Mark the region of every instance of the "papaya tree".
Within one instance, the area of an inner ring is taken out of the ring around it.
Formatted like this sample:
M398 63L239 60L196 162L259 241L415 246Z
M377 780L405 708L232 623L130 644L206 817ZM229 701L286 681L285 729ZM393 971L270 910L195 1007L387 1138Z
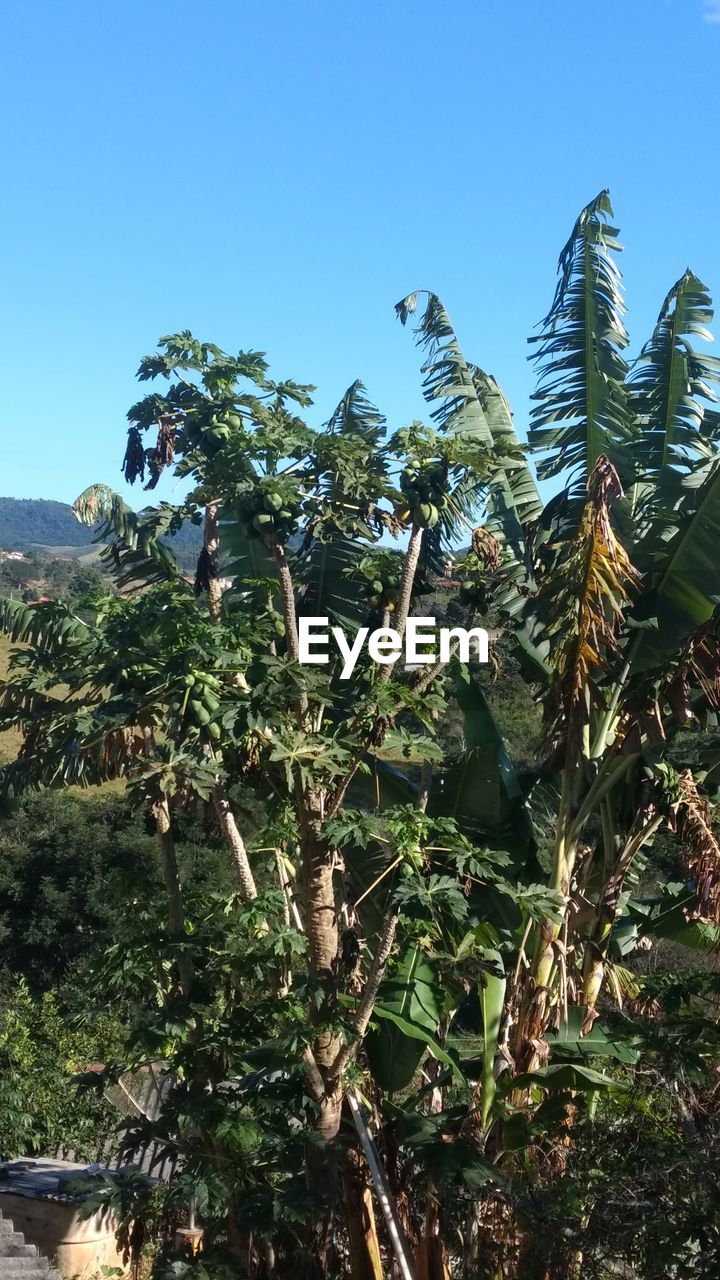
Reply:
M409 989L417 977L416 911L435 910L445 895L462 904L456 885L466 863L480 866L452 818L440 829L425 817L412 785L398 786L382 755L395 741L426 765L438 754L434 723L445 702L434 669L418 678L361 656L349 681L343 680L344 659L334 658L325 670L299 664L299 620L320 615L339 625L388 622L401 639L418 593L428 586L421 560L470 525L491 473L493 445L462 431L447 433L415 423L387 439L383 420L356 382L322 431L312 431L294 411L308 402L308 388L269 381L260 356L229 356L184 334L162 341L159 355L142 362L140 378L166 376L171 386L133 406L124 471L129 479L149 469L152 488L166 466L195 483L185 503L134 514L102 486L82 494L75 511L89 522L100 517L105 561L126 599L97 599L89 624L55 616L55 606L8 614L6 624L16 639L34 642L33 656L16 659L45 669L42 697L18 696L21 674L6 699L7 719L24 724L27 744L20 761L5 774L6 784L98 781L116 771L147 793L155 814L163 803L159 836L166 864L171 866L172 812L188 795L217 804L239 785L262 789L286 831L276 850L278 866L292 871L295 907L307 939L308 1026L299 1061L312 1101L308 1169L327 1232L337 1194L335 1150L345 1092L370 1024L388 962L397 963ZM365 894L371 912L356 912L352 895L363 896L350 864L362 840L347 841L358 811L347 807L353 795L365 806L392 806L370 841L374 849L391 851L380 897ZM161 537L185 521L203 526L194 597ZM182 899L168 880L171 932L183 935ZM81 720L51 693L52 682L73 688ZM401 891L402 882L429 879L431 897ZM444 850L450 874L440 877L433 864L432 841ZM180 984L189 1002L200 979L187 967ZM407 542L400 552L377 546L388 535ZM345 971L342 957L356 945L361 959ZM158 441L144 450L140 432L155 427ZM123 747L108 765L106 744L117 739ZM188 939L177 955L190 959ZM62 643L72 632L78 649ZM325 1235L314 1242L323 1255Z

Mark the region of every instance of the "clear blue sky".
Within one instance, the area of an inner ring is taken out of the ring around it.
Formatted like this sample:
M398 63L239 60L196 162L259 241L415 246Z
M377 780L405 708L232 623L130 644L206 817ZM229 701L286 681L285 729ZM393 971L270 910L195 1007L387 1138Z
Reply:
M268 351L274 373L318 384L312 421L321 423L349 383L359 375L395 427L422 413L417 351L392 314L395 301L415 287L433 288L447 305L467 355L499 377L524 431L533 379L525 340L551 300L557 255L581 206L607 184L611 189L623 239L630 333L635 348L645 336L667 289L689 263L720 299L720 169L719 160L720 0L295 0L5 0L0 17L2 132L0 494L71 499L90 481L119 485L125 412L137 395L134 370L160 334L185 327L228 348L253 347Z

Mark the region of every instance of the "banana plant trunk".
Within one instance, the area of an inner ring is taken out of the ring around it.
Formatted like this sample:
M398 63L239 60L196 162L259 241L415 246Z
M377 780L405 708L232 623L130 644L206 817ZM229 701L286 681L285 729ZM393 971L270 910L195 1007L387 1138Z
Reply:
M522 1073L533 1070L539 1063L538 1048L542 1041L550 1012L552 995L550 985L558 957L558 944L570 898L570 886L579 842L574 832L571 796L576 784L570 769L566 768L564 773L550 887L561 895L564 905L561 919L545 918L539 927L532 964L525 982L525 989L519 1011L515 1037L515 1060L517 1070Z
M440 1234L425 1236L417 1248L415 1261L418 1280L451 1280L451 1272L447 1248Z
M352 1280L383 1280L382 1262L371 1190L365 1161L356 1147L350 1147L346 1156L343 1174L343 1195L350 1256L350 1269Z

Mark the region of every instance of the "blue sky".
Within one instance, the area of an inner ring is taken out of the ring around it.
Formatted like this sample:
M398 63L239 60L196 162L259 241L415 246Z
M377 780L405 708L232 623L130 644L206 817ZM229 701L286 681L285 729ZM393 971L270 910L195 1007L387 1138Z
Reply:
M413 288L432 288L443 297L467 355L498 376L524 431L533 383L526 339L552 299L557 255L581 206L609 185L622 234L632 347L645 338L667 289L689 263L720 298L720 168L718 164L720 0L553 0L232 0L7 0L0 15L0 97L2 101L2 302L0 328L4 386L0 402L0 494L72 500L86 484L100 480L119 488L126 410L137 396L134 370L161 334L185 327L230 349L254 347L268 352L274 373L318 384L312 422L322 423L348 384L359 375L394 427L422 414L418 352L393 316L393 304Z

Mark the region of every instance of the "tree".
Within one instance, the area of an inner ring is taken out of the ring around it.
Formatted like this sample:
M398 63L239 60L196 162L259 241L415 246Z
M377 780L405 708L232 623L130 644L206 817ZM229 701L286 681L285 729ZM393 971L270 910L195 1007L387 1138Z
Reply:
M491 376L465 359L440 299L428 294L417 326L434 426L416 423L389 436L360 383L352 384L322 431L312 431L300 416L311 389L271 379L259 353L228 354L185 333L169 337L140 365L141 380L167 380L131 408L125 475L156 485L164 468L195 483L185 503L133 513L107 489L89 489L75 505L88 522L102 516L106 561L129 600L98 597L93 622L79 623L56 606L5 606L4 626L35 648L17 659L1 722L26 724L25 749L3 775L6 787L125 776L156 818L166 874L170 927L114 959L118 982L144 991L136 1056L159 1044L176 1084L155 1130L178 1144L239 1265L287 1274L296 1266L300 1221L310 1222L302 1256L325 1274L339 1269L332 1232L342 1207L354 1277L378 1276L379 1235L368 1215L361 1160L342 1127L343 1103L358 1082L372 1095L399 1231L421 1277L446 1278L451 1261L471 1275L578 1274L583 1247L609 1247L591 1234L592 1179L577 1192L569 1245L532 1253L522 1196L540 1185L550 1202L587 1125L643 1060L684 1099L681 1064L691 1063L689 1027L700 1033L693 1080L704 1088L718 1053L707 1008L714 988L691 980L659 992L624 960L640 942L665 936L705 949L718 939L718 841L712 824L717 744L687 738L686 725L707 726L717 701L716 572L712 557L718 514L716 363L690 346L710 318L707 290L688 272L669 294L637 368L629 373L610 199L605 191L582 212L560 259L560 282L537 344L541 376L531 437L544 475L563 483L543 505L503 394ZM544 701L545 749L533 770L515 770L476 674L451 657L415 674L361 657L348 681L335 654L320 668L299 663L299 620L319 615L347 628L392 622L399 637L438 581L446 553L469 537L456 606L467 621L499 612L524 676ZM232 942L174 865L172 831L183 804L213 805L234 794L230 814L254 882L225 903ZM632 897L633 882L661 831L676 842L683 879L664 874L650 900ZM162 537L189 520L205 530L193 596ZM463 750L445 760L437 731L450 704L463 716ZM264 805L265 827L257 853L243 831L240 798ZM397 305L403 323L418 311L420 293ZM259 1169L247 1179L248 1141Z

